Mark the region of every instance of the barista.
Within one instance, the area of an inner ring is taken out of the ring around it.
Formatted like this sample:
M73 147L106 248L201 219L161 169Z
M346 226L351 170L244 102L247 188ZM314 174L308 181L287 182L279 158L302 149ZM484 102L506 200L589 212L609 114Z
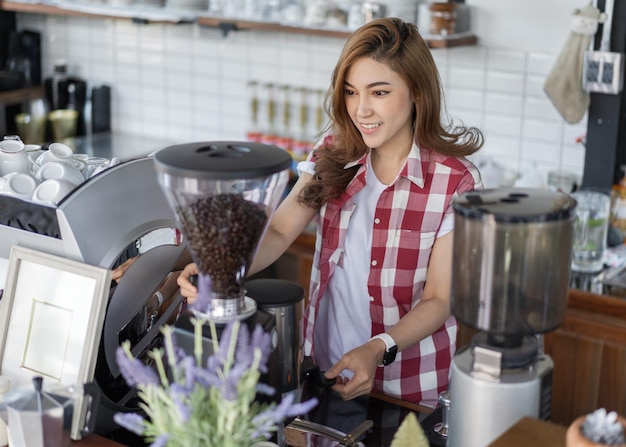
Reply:
M455 348L457 325L450 313L453 214L452 200L461 193L483 187L477 168L463 157L480 149L483 139L479 129L462 126L447 126L442 122L440 101L442 93L438 72L430 51L414 25L393 17L370 21L349 38L334 70L326 104L330 121L327 132L306 161L299 164L299 179L273 216L249 273L254 273L274 263L319 213L319 221L309 300L304 319L304 355L312 355L327 377L338 379L333 389L347 400L375 391L435 408L439 393L447 388L449 367ZM198 290L189 282L190 275L199 273L196 265L188 265L178 279L182 294L194 301Z

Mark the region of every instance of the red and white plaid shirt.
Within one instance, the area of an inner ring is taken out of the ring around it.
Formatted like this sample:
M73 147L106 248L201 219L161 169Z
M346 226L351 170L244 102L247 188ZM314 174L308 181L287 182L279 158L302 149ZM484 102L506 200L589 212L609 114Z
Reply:
M368 288L370 296L371 336L387 331L421 300L431 251L444 216L454 213L452 202L459 194L483 187L480 175L475 166L464 158L446 156L414 146L398 178L382 192L378 201L373 226ZM450 362L454 354L457 328L455 318L451 315L435 333L399 353L393 364L377 369L374 389L385 394L432 407L436 407L439 393L447 388ZM341 196L325 204L320 211L310 288L310 297L303 324L305 355L314 355L314 327L320 302L336 267L342 264L344 243L353 209L353 197L365 186L368 155L346 167L361 165L355 176Z

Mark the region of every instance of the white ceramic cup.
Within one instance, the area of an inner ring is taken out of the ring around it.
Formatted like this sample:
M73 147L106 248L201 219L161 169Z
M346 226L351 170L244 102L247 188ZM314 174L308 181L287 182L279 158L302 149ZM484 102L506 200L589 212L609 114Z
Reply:
M37 181L30 174L18 172L4 176L3 181L0 187L0 193L23 199L29 200L31 197L37 185Z
M40 183L35 189L32 195L31 200L34 202L49 206L55 206L76 187L74 185L66 180L60 179L48 179Z
M30 172L31 162L24 148L23 142L19 140L2 140L0 143L0 176L16 172L21 172L26 173Z
M73 164L73 152L72 148L62 143L55 142L55 143L50 144L47 151L45 151L37 158L36 163L41 166L46 163L56 161L64 162L69 164Z
M36 163L37 158L44 152L41 148L41 146L37 144L29 144L24 146L24 149L33 163Z
M41 182L50 179L63 179L77 186L82 183L85 179L83 175L78 168L76 168L73 164L69 164L64 162L50 161L45 163L36 171L35 176L36 179Z

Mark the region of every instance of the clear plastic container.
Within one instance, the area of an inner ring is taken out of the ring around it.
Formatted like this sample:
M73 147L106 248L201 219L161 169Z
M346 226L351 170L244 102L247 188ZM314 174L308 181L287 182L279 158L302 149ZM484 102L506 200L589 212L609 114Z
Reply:
M502 189L476 191L462 195L455 203L454 257L453 270L452 312L459 320L471 327L491 334L519 336L543 333L556 328L563 320L567 302L576 202L568 194L542 189Z
M248 313L243 284L247 272L271 215L280 201L288 180L291 157L286 151L275 146L249 142L209 142L184 144L165 148L155 154L155 162L159 181L172 208L176 215L182 231L201 274L210 277L210 292L212 308L208 313L215 318L228 318L231 314Z

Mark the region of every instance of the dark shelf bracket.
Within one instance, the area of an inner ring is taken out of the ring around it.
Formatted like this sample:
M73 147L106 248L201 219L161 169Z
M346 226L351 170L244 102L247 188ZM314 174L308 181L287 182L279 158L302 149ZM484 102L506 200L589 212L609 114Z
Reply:
M236 31L237 27L235 23L229 22L220 22L218 26L219 28L222 32L223 37L228 37L226 36L230 33L228 32Z

